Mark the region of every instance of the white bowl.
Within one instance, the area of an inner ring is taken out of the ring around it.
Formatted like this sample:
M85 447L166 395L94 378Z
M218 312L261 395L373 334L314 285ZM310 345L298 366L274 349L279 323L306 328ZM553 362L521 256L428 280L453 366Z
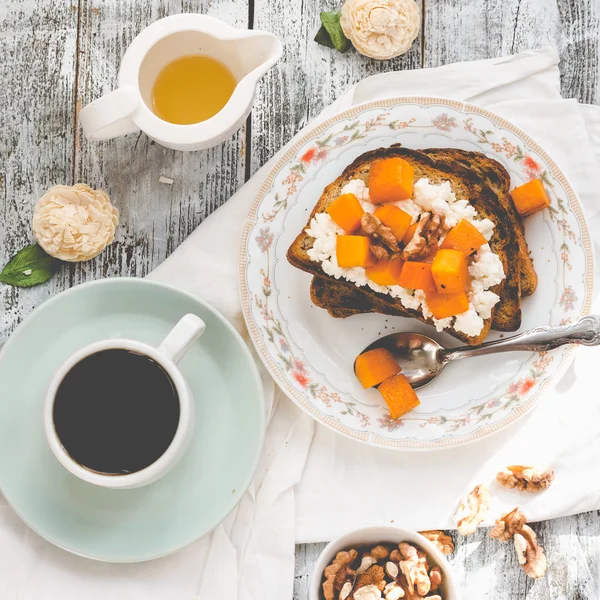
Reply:
M374 526L351 531L330 542L321 553L315 565L310 585L310 600L322 600L321 589L322 578L324 569L330 564L337 553L343 550L363 545L382 543L390 543L397 544L401 542L406 542L413 544L426 553L432 566L436 565L441 568L443 577L440 593L443 600L459 600L459 595L451 568L441 551L431 542L417 532L391 526Z

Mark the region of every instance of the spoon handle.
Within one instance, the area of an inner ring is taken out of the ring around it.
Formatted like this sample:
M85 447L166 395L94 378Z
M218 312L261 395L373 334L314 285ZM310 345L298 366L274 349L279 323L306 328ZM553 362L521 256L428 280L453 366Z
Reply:
M438 359L443 364L460 359L486 355L495 353L517 351L546 351L554 349L566 344L579 344L589 346L600 345L600 316L588 315L574 324L558 327L542 326L505 339L501 339L473 347L466 346L453 349L443 349L438 352Z

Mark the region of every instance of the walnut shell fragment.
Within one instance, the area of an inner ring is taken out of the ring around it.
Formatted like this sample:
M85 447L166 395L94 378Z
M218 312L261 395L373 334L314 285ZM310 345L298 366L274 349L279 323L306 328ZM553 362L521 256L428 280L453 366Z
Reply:
M444 554L448 555L454 552L454 546L452 538L448 535L443 533L442 531L432 530L418 532L437 546L438 549Z
M458 531L463 535L470 535L474 533L477 527L484 519L485 513L489 510L490 500L490 490L484 485L478 485L465 497L461 501L455 515L455 519Z
M509 466L496 474L496 481L501 485L510 489L516 488L520 491L525 491L533 493L539 492L550 487L554 479L555 474L552 469L537 468L532 466L523 466L518 465L514 466Z

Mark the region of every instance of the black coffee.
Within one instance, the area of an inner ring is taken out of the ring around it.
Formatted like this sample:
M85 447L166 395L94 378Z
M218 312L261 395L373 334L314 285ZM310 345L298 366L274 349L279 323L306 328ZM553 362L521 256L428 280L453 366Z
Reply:
M55 430L66 452L77 462L88 469L99 473L121 475L139 471L155 462L167 449L174 437L179 422L180 408L177 392L171 379L161 366L149 357L125 350L105 350L83 359L67 373L56 394L53 414Z

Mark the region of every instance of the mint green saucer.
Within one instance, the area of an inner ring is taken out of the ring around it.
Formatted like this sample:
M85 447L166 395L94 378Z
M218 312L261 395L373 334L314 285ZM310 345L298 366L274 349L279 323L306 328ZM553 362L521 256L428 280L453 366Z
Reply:
M47 540L64 549L85 557L114 562L144 561L172 553L208 533L229 514L250 484L262 447L265 424L264 401L259 373L246 345L232 326L214 309L197 298L167 286L141 279L109 279L77 286L40 305L17 329L0 352L0 491L25 523ZM109 490L90 485L69 474L53 456L43 435L42 410L44 392L55 370L76 350L95 341L108 338L129 338L157 345L185 313L195 313L206 322L206 332L179 365L192 389L196 404L196 433L187 453L170 473L155 483L132 490Z

